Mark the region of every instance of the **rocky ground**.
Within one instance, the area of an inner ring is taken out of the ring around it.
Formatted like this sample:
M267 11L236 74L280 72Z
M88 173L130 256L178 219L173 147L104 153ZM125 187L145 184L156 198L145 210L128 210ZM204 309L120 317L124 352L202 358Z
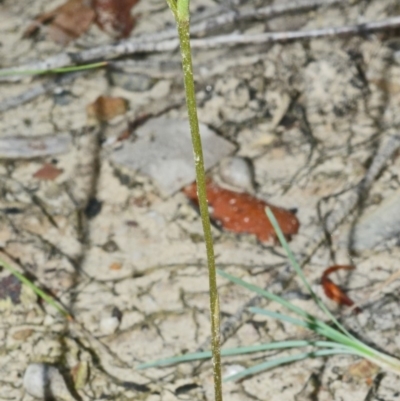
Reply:
M160 117L173 121L187 118L177 51L130 57L127 62L79 74L63 81L49 77L1 83L1 103L46 82L52 87L41 95L2 112L0 123L0 244L2 257L60 300L80 324L69 323L51 306L39 301L31 290L10 278L7 269L0 271L0 400L33 400L23 387L23 375L29 363L53 363L65 377L72 393L58 395L65 400L213 400L211 363L195 363L142 371L134 370L138 363L196 350L209 338L208 283L199 214L180 190L167 191L156 180L120 161L119 152L139 140L140 123ZM399 292L396 281L400 251L400 159L397 151L400 120L400 38L394 29L365 34L194 51L200 121L229 143L229 153L248 159L254 174L254 185L246 188L258 197L285 208L296 209L301 228L290 244L301 262L308 259L303 270L318 293L323 294L319 282L324 269L334 264L353 264L357 269L334 278L356 302L363 302L362 312L355 315L323 298L358 336L391 354L400 355L399 326ZM226 400L382 400L396 400L400 395L397 375L373 368L348 355L310 360L271 370L223 387ZM311 312L315 308L296 283L280 246L260 243L254 236L229 233L216 226L213 230L218 267L284 295ZM110 38L94 24L87 33L64 48L42 35L22 40L21 35L34 17L63 3L58 2L4 0L0 5L1 66L18 66L66 51L71 52L110 43ZM257 21L247 21L213 34L235 31L248 35L268 31L303 31L333 26L352 25L399 15L400 9L395 0L360 0ZM219 280L222 323L229 321L231 331L224 338L227 347L291 338L308 338L308 333L262 317L237 313L254 295L223 280ZM164 0L141 1L132 11L139 16L133 35L148 34L172 26L173 20ZM121 115L99 123L86 109L100 96L122 97L128 105ZM259 362L265 354L224 359L224 374ZM192 0L194 17L230 5L228 1ZM374 175L369 192L350 208L359 184L375 164L383 167ZM329 224L329 217L343 210L346 218L333 231ZM221 155L208 173L221 184ZM158 152L142 156L144 167L158 159ZM47 163L51 164L52 178L36 174ZM321 243L321 227L329 229L329 240ZM45 141L55 137L58 152ZM10 149L10 138L23 138ZM274 3L259 0L257 7ZM77 386L76 373L82 378Z

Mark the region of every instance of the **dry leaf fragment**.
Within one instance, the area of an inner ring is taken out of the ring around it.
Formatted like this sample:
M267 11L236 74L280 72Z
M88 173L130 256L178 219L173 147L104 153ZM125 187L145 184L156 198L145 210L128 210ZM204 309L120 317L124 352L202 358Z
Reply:
M330 267L325 270L322 276L321 283L323 287L325 295L336 302L340 305L353 306L354 302L348 297L342 289L330 280L329 275L336 271L341 270L352 270L356 267L349 265L335 265ZM354 309L355 313L361 312L361 309L357 307Z
M117 271L121 270L122 266L122 264L118 262L113 262L109 267L110 270Z
M374 376L375 375L379 372L379 367L371 362L367 360L363 359L363 360L357 362L351 365L348 369L348 373L354 378L367 379Z
M115 97L99 96L95 101L87 106L86 111L89 118L94 118L100 121L105 122L111 120L116 116L121 115L125 113L127 109L127 103L125 99L119 97Z
M45 163L33 176L33 177L41 180L48 180L52 181L56 179L63 171L62 169L59 169L52 164L50 163Z
M70 41L79 37L86 31L94 20L95 16L95 11L92 9L90 0L68 0L66 3L49 12L39 15L35 20L25 31L23 36L26 37L30 36L37 31L39 27L46 23L50 23L47 34L49 38L58 43L65 45L69 43Z
M131 14L131 9L139 0L93 0L93 7L96 13L96 23L101 29L114 38L124 38L128 37L134 26L135 22Z
M270 222L265 213L265 207L269 206L274 214L285 236L288 238L297 233L299 228L299 221L293 213L285 209L271 205L246 193L239 193L219 187L211 181L208 181L206 189L208 202L212 209L211 215L212 219L220 222L224 229L237 233L247 233L256 235L259 241L264 242L272 240L276 241L276 234ZM183 191L190 200L197 202L197 187L195 183L184 188Z

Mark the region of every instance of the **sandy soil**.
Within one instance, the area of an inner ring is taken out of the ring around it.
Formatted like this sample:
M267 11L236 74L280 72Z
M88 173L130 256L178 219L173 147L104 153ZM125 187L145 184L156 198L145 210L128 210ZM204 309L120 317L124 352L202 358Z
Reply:
M103 69L84 73L25 104L1 113L0 137L35 137L68 133L72 141L67 152L34 159L4 158L0 164L0 243L2 253L60 299L83 326L68 324L51 306L42 303L24 286L18 303L0 299L0 400L32 400L22 387L23 373L30 362L45 362L57 365L68 379L74 366L89 366L89 375L75 395L77 400L213 400L211 363L195 363L137 372L137 363L196 350L209 336L207 276L199 215L180 191L166 197L151 179L112 162L118 136L144 113L182 120L186 114L177 52L141 57L141 64L126 67L129 74L135 72L140 85L147 79L144 90L132 90L133 83L122 82ZM309 253L328 215L345 206L380 148L390 135L397 134L400 120L400 68L398 53L400 41L393 31L355 37L315 39L281 44L267 44L194 52L200 120L236 146L236 154L250 159L254 170L256 195L277 205L296 209L302 227L291 243L298 258L311 257L303 270L318 293L323 294L319 282L323 270L332 264L355 264L356 270L334 277L355 301L364 300L397 270L400 253L398 236L370 248L351 253L344 239L350 226L378 208L386 198L399 195L400 159L397 154L385 161L383 173L379 174L366 198L315 252ZM224 387L225 400L341 400L348 401L395 400L400 394L397 376L390 373L358 369L359 360L348 355L311 360L268 371L237 383L227 383ZM299 289L280 247L260 243L251 235L235 235L213 227L218 267L287 296L311 312L315 308ZM40 35L33 39L20 39L23 31L34 16L61 3L40 1L4 0L0 6L1 65L11 66L45 58L64 50L73 51L106 43L111 40L95 26L65 50ZM329 7L264 21L243 23L234 28L248 34L272 30L302 30L356 23L396 16L400 10L395 0L373 0ZM361 314L351 315L327 299L328 305L362 338L395 355L400 355L399 326L399 293L395 280L364 306ZM248 316L234 323L234 333L225 339L225 346L249 345L265 341L310 337L309 333L257 316ZM142 1L133 11L141 15L133 35L159 31L173 20L163 0ZM100 125L88 120L85 107L101 95L120 96L130 102L126 114ZM253 295L220 279L220 298L223 323L234 315ZM1 83L1 99L7 99L51 78L25 79L19 83ZM64 171L53 181L36 180L33 176L45 162L51 162ZM256 363L266 355L224 359L224 373ZM193 0L193 10L211 10L221 2L210 0ZM120 324L113 333L110 316L123 315ZM218 175L218 165L209 172L212 177ZM10 275L3 269L0 278Z

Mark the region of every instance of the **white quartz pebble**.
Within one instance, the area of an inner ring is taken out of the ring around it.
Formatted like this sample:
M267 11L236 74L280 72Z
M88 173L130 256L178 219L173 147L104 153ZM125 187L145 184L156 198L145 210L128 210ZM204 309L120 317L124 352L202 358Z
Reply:
M63 401L77 401L71 394L66 385L64 378L54 366L41 363L33 363L28 366L25 372L23 380L23 385L27 393L32 396L41 400L52 399Z
M234 157L225 158L221 163L219 169L219 174L222 181L229 186L234 187L232 188L252 193L254 191L253 178L253 172L250 163L245 159L241 157L236 156Z
M120 321L117 317L113 316L104 316L100 321L100 325L99 323L101 333L105 335L109 335L114 333L119 326L120 322Z

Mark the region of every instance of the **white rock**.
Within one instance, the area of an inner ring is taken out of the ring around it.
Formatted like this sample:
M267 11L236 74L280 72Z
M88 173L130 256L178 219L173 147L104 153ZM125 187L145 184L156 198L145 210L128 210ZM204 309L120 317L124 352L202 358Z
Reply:
M114 333L120 325L120 321L117 317L113 316L106 316L101 319L99 324L101 333L105 335L109 335Z
M44 400L52 398L63 401L77 401L71 394L67 387L63 377L55 367L47 364L38 363L34 363L29 365L25 372L23 380L23 385L27 393L36 398Z
M233 364L235 365L229 365L225 368L224 373L224 379L226 379L241 372L245 370L245 366L244 368L243 366L238 364Z
M221 163L219 169L219 174L222 181L226 184L240 190L252 193L254 190L254 185L253 172L250 163L245 159L240 157L234 156L236 157L225 158Z
M400 237L400 191L396 191L392 196L382 202L375 210L361 218L357 223L353 232L348 232L341 238L341 245L348 246L349 236L352 235L352 249L360 251L370 249L378 245L383 244L389 240Z
M195 171L193 159L193 154L189 124L188 120L177 120L162 118L154 118L142 125L136 132L138 139L134 142L125 141L122 148L115 150L110 157L116 165L122 165L150 176L156 183L161 191L166 195L171 195L195 180ZM215 165L222 159L234 151L234 145L219 136L204 124L200 124L200 130L203 148L205 168L209 169Z
M65 153L69 151L72 142L71 135L67 133L64 134L52 135L37 137L31 137L27 138L21 137L4 137L0 139L0 157L3 159L28 159Z

